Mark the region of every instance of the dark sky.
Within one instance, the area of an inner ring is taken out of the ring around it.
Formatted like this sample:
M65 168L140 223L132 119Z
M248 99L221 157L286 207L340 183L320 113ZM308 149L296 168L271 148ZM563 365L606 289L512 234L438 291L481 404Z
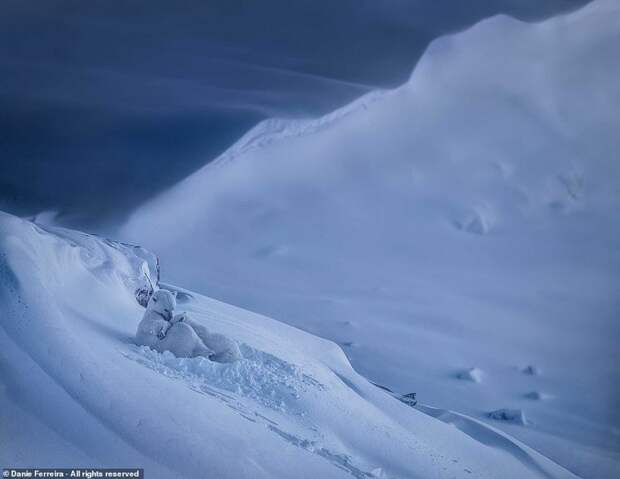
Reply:
M296 117L326 113L375 87L395 87L406 80L429 41L444 33L460 30L488 16L503 12L531 22L583 4L586 0L217 0L123 0L56 1L4 0L0 7L0 209L27 215L46 209L60 210L67 224L85 226L122 219L133 207L207 163L255 123L269 116Z

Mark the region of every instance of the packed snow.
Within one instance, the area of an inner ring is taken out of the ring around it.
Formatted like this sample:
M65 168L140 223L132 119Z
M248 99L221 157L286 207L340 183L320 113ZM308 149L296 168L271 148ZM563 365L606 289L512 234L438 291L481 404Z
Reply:
M620 4L615 0L598 0L575 12L530 25L501 15L465 31L434 42L416 67L408 83L395 90L375 93L328 117L312 121L273 120L259 126L217 160L134 212L118 236L159 252L169 280L218 299L259 312L340 344L356 370L372 381L399 393L417 392L420 402L464 414L511 434L586 479L620 475L619 337L620 231L620 134ZM490 411L522 411L527 421L498 421L488 416ZM485 373L462 382L460 373L474 367ZM531 400L530 392L543 390L546 400Z

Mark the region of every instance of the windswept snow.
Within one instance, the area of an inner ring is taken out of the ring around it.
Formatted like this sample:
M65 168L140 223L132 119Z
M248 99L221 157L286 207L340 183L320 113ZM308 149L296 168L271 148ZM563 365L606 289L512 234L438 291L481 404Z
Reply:
M168 352L161 354L131 342L142 313L134 297L134 284L142 278L150 257L145 251L80 233L42 227L0 212L0 366L3 372L0 393L0 416L13 436L0 447L0 462L8 467L70 465L145 467L147 477L290 478L344 477L426 478L476 477L482 478L573 477L568 471L506 436L497 441L492 430L480 424L477 431L466 434L404 404L356 373L337 345L262 316L180 289L183 306L196 321L241 343L243 359L229 364L212 363L204 358L176 358Z
M239 157L278 142L297 137L311 135L330 127L342 119L366 109L388 92L378 91L373 91L364 95L351 103L324 116L317 119L294 119L274 118L263 121L246 133L230 148L212 162L207 165L205 169L221 167L225 163Z
M420 401L464 413L503 429L584 477L612 477L619 472L620 450L618 395L620 352L618 348L620 211L620 112L620 4L614 0L599 0L574 13L531 25L502 16L485 21L464 32L435 41L418 64L409 82L395 91L379 93L327 118L300 123L277 120L259 125L212 166L206 167L136 211L119 235L159 252L170 280L200 292L257 311L343 345L353 366L368 379L401 392L417 391ZM500 409L524 410L529 424L515 425L490 419L487 412ZM481 384L456 379L455 372L474 365L486 373ZM534 390L546 391L554 401L532 401L524 396ZM522 374L521 369L530 363L545 374Z

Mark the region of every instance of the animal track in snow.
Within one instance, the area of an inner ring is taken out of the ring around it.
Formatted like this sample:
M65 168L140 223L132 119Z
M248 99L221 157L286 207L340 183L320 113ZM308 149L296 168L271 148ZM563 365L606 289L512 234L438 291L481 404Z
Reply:
M323 385L308 375L303 373L294 365L286 362L270 354L257 350L241 344L242 359L233 363L222 364L214 362L202 357L190 358L178 358L168 351L161 354L147 347L132 346L132 351L125 356L166 376L185 381L192 389L207 392L211 390L218 390L252 400L270 409L291 414L302 414L298 401L300 395L309 388L326 389Z

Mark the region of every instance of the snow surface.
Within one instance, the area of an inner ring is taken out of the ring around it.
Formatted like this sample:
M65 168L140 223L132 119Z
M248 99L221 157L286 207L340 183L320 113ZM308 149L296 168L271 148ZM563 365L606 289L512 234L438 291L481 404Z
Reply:
M179 288L180 305L198 322L241 343L243 359L231 364L214 363L204 358L175 358L169 351L162 354L131 342L142 312L133 295L151 261L144 251L78 232L41 226L0 212L0 410L3 429L0 462L4 467L80 466L146 467L146 477L279 478L355 477L414 478L476 477L481 478L576 477L526 446L470 418L431 408L428 414L405 405L355 372L338 345L267 318Z
M373 94L326 118L300 123L275 120L258 126L219 159L136 211L119 235L160 253L168 280L267 315L341 344L356 370L374 382L403 393L416 391L421 402L464 413L504 430L583 477L613 477L620 474L619 348L620 220L620 81L620 2L599 0L576 12L532 25L499 15L464 32L435 41L418 64L409 82L397 90ZM492 420L488 412L503 409L522 410L528 421L522 425ZM459 373L474 367L485 372L482 382L458 380ZM533 402L526 394L541 390L549 400ZM523 374L530 364L538 374Z

